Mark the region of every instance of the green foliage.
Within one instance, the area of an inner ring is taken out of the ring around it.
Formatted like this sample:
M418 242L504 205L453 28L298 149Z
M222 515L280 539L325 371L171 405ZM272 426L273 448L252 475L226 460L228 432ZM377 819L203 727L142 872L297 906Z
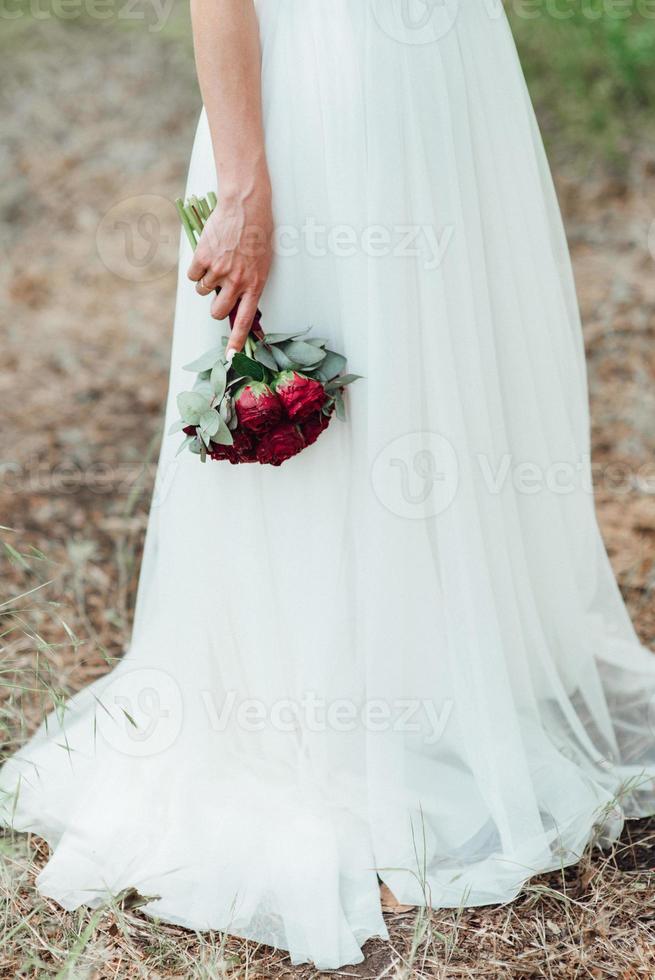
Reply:
M602 0L539 0L528 4L509 1L508 13L528 82L549 147L560 157L597 156L616 164L625 164L633 147L653 127L648 107L655 103L655 73L652 68L655 57L655 5L643 0L626 0L620 4Z

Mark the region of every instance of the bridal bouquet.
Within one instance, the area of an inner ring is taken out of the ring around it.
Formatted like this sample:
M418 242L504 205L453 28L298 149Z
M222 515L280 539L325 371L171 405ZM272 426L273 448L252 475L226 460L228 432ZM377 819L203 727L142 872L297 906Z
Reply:
M345 420L343 390L359 376L342 373L346 365L345 357L327 348L327 340L307 336L308 330L266 334L261 326L261 314L259 309L244 348L229 363L224 355L229 337L224 337L222 346L210 350L184 368L198 375L192 389L178 395L177 403L181 418L173 424L169 434L182 431L186 437L178 452L188 449L204 460L226 460L233 464L257 462L277 466L315 442L334 416ZM178 212L191 245L195 248L206 221L216 204L216 196L210 192L205 199L191 198L186 202L176 201ZM230 315L230 324L234 325L235 309Z

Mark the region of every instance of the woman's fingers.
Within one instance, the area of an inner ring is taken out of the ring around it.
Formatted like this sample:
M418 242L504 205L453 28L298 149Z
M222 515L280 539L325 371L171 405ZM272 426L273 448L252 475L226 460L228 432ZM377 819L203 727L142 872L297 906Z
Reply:
M218 320L223 320L228 316L238 301L239 297L239 291L234 284L227 282L222 285L219 293L212 302L211 309L211 313L212 317Z
M202 295L207 295L223 284L229 274L229 267L225 267L221 264L216 263L205 270L195 289Z
M207 279L205 274L196 284L196 292L202 296L206 296L215 290L207 284Z
M193 257L187 273L189 279L198 283L208 270L208 265L205 259L200 258L200 253L196 251Z
M237 352L242 350L253 323L255 315L257 310L258 298L257 294L250 294L246 293L241 298L238 309L234 326L231 332L226 351L226 356L228 360Z

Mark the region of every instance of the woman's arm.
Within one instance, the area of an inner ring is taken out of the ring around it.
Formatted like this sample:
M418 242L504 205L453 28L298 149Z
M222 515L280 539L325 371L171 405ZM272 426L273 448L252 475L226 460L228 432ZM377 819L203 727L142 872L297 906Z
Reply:
M212 303L211 312L216 319L224 319L241 299L238 313L227 350L241 350L250 329L269 271L272 254L271 242L273 229L270 184L265 155L262 119L259 32L253 0L190 0L197 73L210 128L218 181L218 204L207 223L188 272L200 295L207 295L220 285L222 290Z

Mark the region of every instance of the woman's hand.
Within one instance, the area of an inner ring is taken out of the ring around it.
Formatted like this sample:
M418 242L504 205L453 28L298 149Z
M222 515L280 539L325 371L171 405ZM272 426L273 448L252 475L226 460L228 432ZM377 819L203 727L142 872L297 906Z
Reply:
M229 358L233 353L242 349L253 322L258 305L271 266L273 224L270 189L266 176L256 182L252 191L233 194L220 198L218 205L207 221L188 271L189 278L197 283L196 289L200 295L208 295L220 286L220 293L212 300L211 313L216 320L223 320L239 304L226 353Z

